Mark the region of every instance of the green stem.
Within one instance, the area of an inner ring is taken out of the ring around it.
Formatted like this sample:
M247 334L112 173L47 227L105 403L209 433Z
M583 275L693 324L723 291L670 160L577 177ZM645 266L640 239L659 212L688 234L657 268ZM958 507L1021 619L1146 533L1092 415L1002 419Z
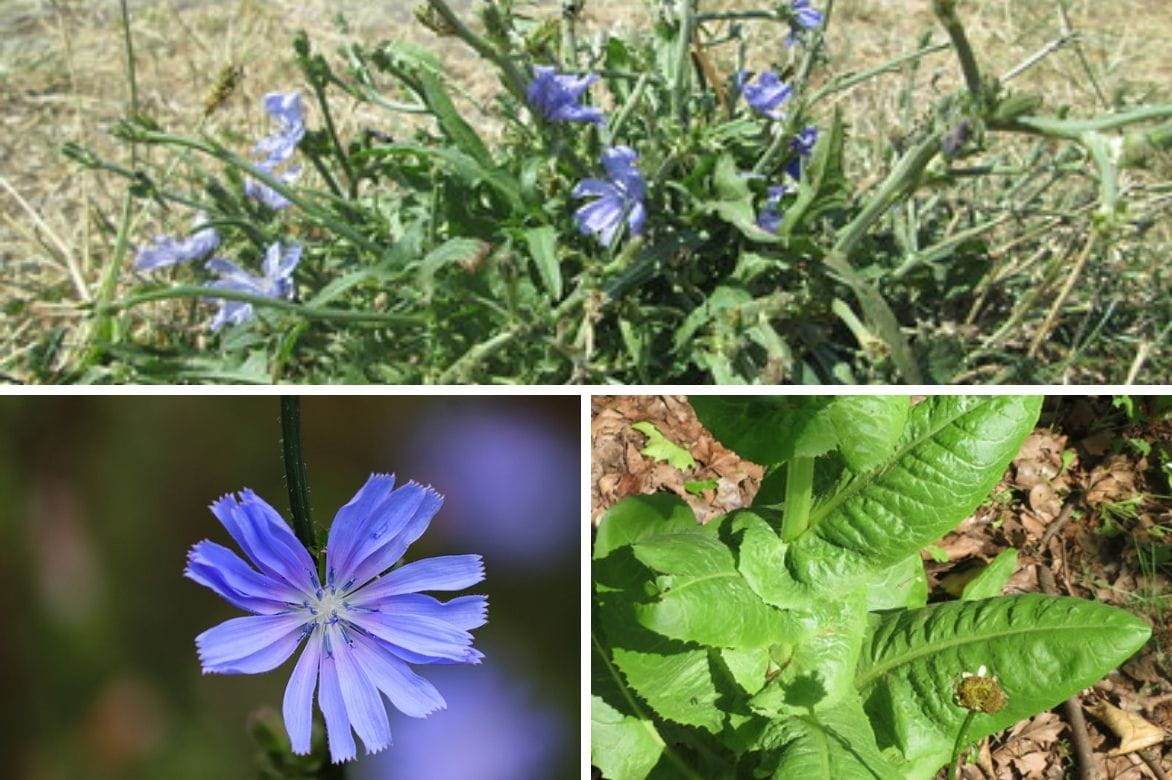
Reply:
M953 747L952 756L947 775L947 780L955 780L959 764L960 753L964 744L966 734L976 714L976 710L969 710L962 724Z
M129 13L127 0L120 1L122 28L126 58L127 76L130 94L130 116L138 116L138 96L136 74L136 65L129 18ZM137 147L131 142L131 155L132 167L137 167Z
M311 320L326 320L357 323L362 322L386 325L418 325L423 323L423 318L414 315L322 308L230 289L183 285L145 291L107 304L95 304L94 311L100 317L108 315L153 301L178 298L200 298L242 301L255 305L294 313Z
M1172 117L1172 103L1146 106L1129 111L1080 120L1059 119L1046 117L1026 116L1018 117L1006 122L990 122L992 129L1019 131L1078 140L1083 133L1106 131L1139 122Z
M293 529L297 537L312 554L316 555L317 547L311 515L305 465L303 457L301 439L300 396L280 396L280 415L282 434L282 449L286 479L289 495Z
M785 504L781 532L782 541L791 542L798 538L808 527L813 491L814 457L794 457L787 463Z
M481 55L498 66L505 76L505 85L519 101L525 102L528 80L522 73L516 64L485 39L474 32L455 14L445 0L427 0L430 5L451 29L453 33Z
M687 96L690 83L691 70L690 51L692 32L695 19L695 0L681 0L680 5L678 37L676 42L675 63L671 96L671 111L681 126L687 125Z
M959 60L967 88L974 98L980 98L982 91L982 84L979 69L971 46L967 38L963 25L956 13L956 0L933 0L934 12L951 39Z

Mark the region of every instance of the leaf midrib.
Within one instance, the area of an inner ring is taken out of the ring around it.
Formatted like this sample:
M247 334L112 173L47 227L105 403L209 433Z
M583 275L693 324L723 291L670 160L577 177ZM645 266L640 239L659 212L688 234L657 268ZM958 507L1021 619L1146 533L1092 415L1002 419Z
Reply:
M1016 628L977 637L963 637L923 646L900 656L896 660L872 667L867 673L856 680L856 690L861 691L865 687L897 666L909 664L922 657L967 644L979 644L1011 636L1017 636L1037 632L1047 632L1080 631L1097 629L1104 630L1119 630L1122 626L1106 626L1101 622L1087 625L1036 626L1025 628Z
M983 407L983 403L989 403L986 398L980 406L974 406L953 415L948 415L937 428L930 425L923 435L910 441L893 452L885 461L853 480L828 500L820 503L812 509L807 530L795 542L815 531L821 521L846 501L878 480L892 465L901 459L910 451L936 436L943 430L961 418Z

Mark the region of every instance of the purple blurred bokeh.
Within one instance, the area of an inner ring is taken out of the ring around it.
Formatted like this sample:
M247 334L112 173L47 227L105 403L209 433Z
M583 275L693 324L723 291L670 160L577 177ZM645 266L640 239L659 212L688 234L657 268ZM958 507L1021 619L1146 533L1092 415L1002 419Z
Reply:
M357 780L375 780L379 778L409 778L416 780L526 780L552 777L563 771L568 722L555 708L542 701L529 676L512 674L505 664L490 662L497 655L491 647L485 649L489 660L481 667L433 666L426 669L426 675L440 689L449 707L424 719L416 719L391 711L392 746L383 752L360 759L350 775Z
M579 455L576 431L569 434L531 407L503 404L501 399L463 399L448 406L432 406L411 437L411 479L435 485L445 494L444 523L448 534L485 556L487 562L532 570L563 566L578 555Z

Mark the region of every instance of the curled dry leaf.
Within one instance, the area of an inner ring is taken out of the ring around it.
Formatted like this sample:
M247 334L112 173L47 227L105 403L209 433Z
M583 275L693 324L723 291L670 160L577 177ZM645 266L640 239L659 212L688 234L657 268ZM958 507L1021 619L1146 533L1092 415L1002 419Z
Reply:
M1164 742L1165 732L1159 727L1136 714L1123 710L1104 701L1087 707L1088 711L1111 729L1120 739L1120 745L1108 752L1108 756L1120 756L1128 753L1140 751Z

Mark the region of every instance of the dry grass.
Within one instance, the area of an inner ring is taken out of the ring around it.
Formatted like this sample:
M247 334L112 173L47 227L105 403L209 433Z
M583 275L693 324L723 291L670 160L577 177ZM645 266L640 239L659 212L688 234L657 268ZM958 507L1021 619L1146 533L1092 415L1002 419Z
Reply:
M110 140L105 128L128 111L128 84L117 4L64 0L5 0L0 5L0 119L0 333L0 363L29 348L54 327L65 324L66 345L76 339L83 316L76 304L89 300L108 259L124 183L115 177L85 174L60 154L61 144L74 140L114 159L125 159L126 150ZM137 64L138 99L144 111L169 129L192 130L199 120L207 91L225 65L242 64L246 77L228 103L209 118L205 129L237 143L242 151L266 130L259 98L267 92L299 84L289 43L296 29L307 29L316 48L328 53L350 36L365 40L405 37L443 49L445 65L478 96L491 89L487 70L455 41L440 41L412 20L409 0L378 3L349 0L294 2L164 0L132 4L132 28ZM1171 99L1172 63L1158 42L1172 39L1172 5L1154 0L1069 0L1070 21L1081 34L1081 51L1099 83L1093 83L1075 48L1058 51L1021 76L1014 85L1044 94L1048 109L1074 105L1077 114L1122 99L1129 103ZM915 48L922 33L930 30L939 41L927 0L840 0L828 42L835 72L859 70ZM976 49L994 73L1002 73L1060 33L1055 0L988 0L963 4ZM902 77L891 73L837 96L857 135L874 139L873 147L850 162L861 175L887 165L888 139L903 123L896 101ZM586 0L585 32L643 25L647 17L646 5L609 0ZM926 59L919 78L931 92L953 90L959 79L953 59L945 52ZM187 215L163 215L152 207L136 216L132 239L143 239L158 230L186 230ZM387 120L339 99L342 131ZM774 43L762 37L753 43L753 66L767 66ZM518 7L534 14L557 13L559 1L518 2ZM749 0L719 0L704 7L747 8L762 4ZM351 26L347 37L330 21L340 10ZM1166 225L1158 240L1172 246ZM1172 166L1159 172L1167 181Z

